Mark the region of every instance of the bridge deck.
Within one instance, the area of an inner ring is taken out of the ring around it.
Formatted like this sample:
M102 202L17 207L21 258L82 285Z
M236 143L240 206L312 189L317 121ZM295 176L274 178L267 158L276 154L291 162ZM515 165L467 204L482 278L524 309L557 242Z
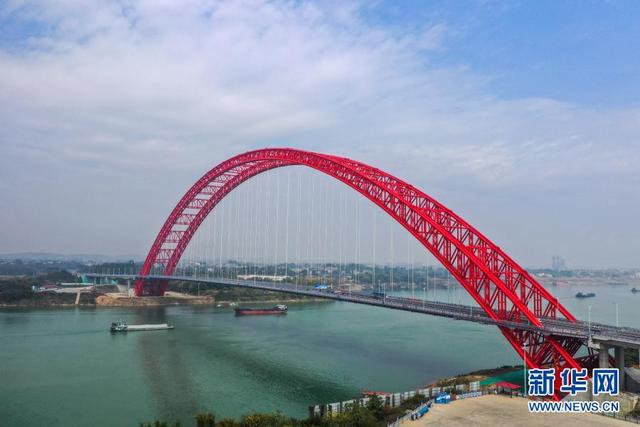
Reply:
M336 300L445 317L453 319L500 326L512 329L539 331L544 334L580 338L586 340L590 337L594 341L604 342L634 348L640 348L640 329L625 327L618 327L599 323L580 321L576 323L563 319L542 318L543 328L529 323L526 319L522 322L514 322L491 318L479 307L434 301L387 296L383 298L363 293L339 293L298 287L294 284L219 278L209 278L186 276L173 276L151 275L146 279L194 282L234 286L287 293L312 297ZM103 277L128 280L135 280L140 276L134 275L115 275L89 274L88 277Z

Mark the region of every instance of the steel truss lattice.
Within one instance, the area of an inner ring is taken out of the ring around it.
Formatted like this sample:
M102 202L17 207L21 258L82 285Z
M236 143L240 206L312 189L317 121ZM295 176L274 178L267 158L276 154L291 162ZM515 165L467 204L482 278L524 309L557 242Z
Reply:
M542 327L541 318L564 318L575 323L575 317L524 269L492 242L451 210L413 186L377 168L346 158L288 148L274 148L253 151L238 155L217 165L198 180L179 201L163 225L152 246L140 272L143 277L153 273L171 276L192 237L206 217L223 198L243 182L258 174L276 168L295 165L307 166L331 176L356 190L385 211L418 240L457 280L491 318L528 323ZM554 336L522 329L499 328L503 335L530 367L553 366L558 371L566 367L581 367L581 362L574 356L585 345L581 340ZM135 293L139 296L164 294L168 283L141 279L136 280Z

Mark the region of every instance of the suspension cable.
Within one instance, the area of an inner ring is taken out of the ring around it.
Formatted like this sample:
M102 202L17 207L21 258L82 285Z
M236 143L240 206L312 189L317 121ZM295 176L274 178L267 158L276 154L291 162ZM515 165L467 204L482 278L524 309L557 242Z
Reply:
M287 169L287 186L286 205L285 236L285 280L288 275L288 265L289 231L289 214L290 192L290 171L291 170Z

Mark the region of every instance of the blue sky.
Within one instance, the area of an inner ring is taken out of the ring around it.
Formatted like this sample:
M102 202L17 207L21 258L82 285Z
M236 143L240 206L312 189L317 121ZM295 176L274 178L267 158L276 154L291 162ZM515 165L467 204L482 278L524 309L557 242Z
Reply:
M487 77L492 93L496 96L509 98L530 97L547 97L599 107L637 106L640 98L640 27L640 5L633 1L462 1L458 2L442 1L425 2L419 1L383 2L370 9L371 19L394 28L418 27L427 23L445 23L448 29L445 47L429 58L430 63L439 66L444 64L466 66Z
M634 0L604 1L461 1L457 2L412 0L399 2L376 2L363 7L362 16L374 25L386 26L396 32L408 32L429 25L444 25L443 36L447 44L435 52L431 52L427 60L431 66L456 66L467 67L486 78L492 94L503 98L538 97L552 98L604 108L638 106L640 97L640 19L640 5ZM53 32L53 24L16 12L0 15L0 42L5 51L21 51L30 38L45 37ZM33 10L38 7L26 7Z
M527 265L547 265L552 254L560 253L574 266L638 266L640 201L640 43L640 5L635 1L405 2L169 1L10 0L0 4L0 146L0 236L0 252L33 251L143 253L180 193L210 167L236 153L265 146L285 145L345 155L379 166L417 185L451 207ZM79 203L95 214L66 209Z

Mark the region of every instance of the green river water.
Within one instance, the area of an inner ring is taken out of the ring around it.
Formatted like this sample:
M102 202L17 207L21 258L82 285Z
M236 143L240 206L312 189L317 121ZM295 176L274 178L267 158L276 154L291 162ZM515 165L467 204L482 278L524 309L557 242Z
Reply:
M403 391L417 388L439 378L478 369L520 362L496 328L418 314L338 302L292 303L286 316L235 317L231 310L212 307L176 306L151 308L0 309L0 426L137 426L140 422L161 419L191 425L194 414L211 410L219 416L236 416L253 411L281 411L287 415L305 417L309 405L356 398L362 390ZM577 317L587 319L587 305L592 305L592 320L615 323L615 302L619 303L619 323L640 328L639 294L632 295L628 286L554 287L551 292L570 308ZM131 323L172 323L176 330L114 334L107 332L110 322L121 318ZM465 296L438 291L435 296L442 301L469 303ZM578 300L572 297L578 290L597 292L597 298Z

